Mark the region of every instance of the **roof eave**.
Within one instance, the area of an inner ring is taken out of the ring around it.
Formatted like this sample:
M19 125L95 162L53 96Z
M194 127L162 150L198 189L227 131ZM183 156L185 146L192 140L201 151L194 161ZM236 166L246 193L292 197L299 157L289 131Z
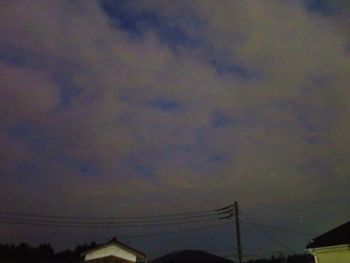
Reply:
M312 247L306 248L306 250L313 254L315 252L325 252L329 250L333 250L331 251L337 250L350 249L350 244L341 244L339 245L331 245L319 247Z
M140 257L146 258L146 255L141 252L138 251L129 247L118 241L116 242L110 242L102 245L95 248L93 248L82 253L81 254L82 256L86 256L88 254L96 251L107 247L109 246L113 246L113 245L122 247L126 250L133 254L137 257L138 256L142 256Z

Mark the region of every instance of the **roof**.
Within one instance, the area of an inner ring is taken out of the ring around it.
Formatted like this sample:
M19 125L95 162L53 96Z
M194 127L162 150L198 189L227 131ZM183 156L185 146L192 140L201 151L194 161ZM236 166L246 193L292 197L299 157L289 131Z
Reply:
M150 262L153 263L184 263L182 262L191 263L205 262L216 263L232 263L232 261L225 258L214 255L203 251L195 250L182 250L184 251L179 251L157 258Z
M350 221L333 229L317 237L310 241L308 245L307 244L306 249L324 247L341 245L350 244Z
M131 253L135 254L137 256L145 258L146 256L145 254L133 248L132 248L119 240L115 237L106 243L100 245L92 249L88 250L83 253L83 255L94 252L102 248L104 248L114 244L119 246L123 248Z

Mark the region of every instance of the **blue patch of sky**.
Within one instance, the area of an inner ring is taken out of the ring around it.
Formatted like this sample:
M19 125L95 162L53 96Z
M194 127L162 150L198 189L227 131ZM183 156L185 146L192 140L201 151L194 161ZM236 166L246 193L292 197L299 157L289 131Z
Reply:
M174 26L165 26L159 27L157 31L159 35L161 40L168 44L172 47L176 48L178 46L182 46L195 47L199 45L199 40L194 38L190 36L182 29L178 26L172 25Z
M43 58L39 66L43 71L47 71L47 74L52 78L55 83L59 88L59 94L60 102L57 109L66 109L71 107L73 103L73 99L78 96L82 94L83 90L80 86L76 84L74 80L75 76L79 75L83 75L87 72L84 66L69 59L59 57L49 58ZM45 64L49 64L50 68L46 69Z
M180 103L174 100L170 99L162 98L160 98L155 100L150 103L152 107L154 107L160 110L167 112L172 112L176 111L180 109Z
M118 99L122 102L128 102L132 100L133 99L134 91L133 89L130 89L126 87L118 87Z
M127 113L117 113L115 119L117 124L120 125L125 126L123 127L128 126L129 126L133 124L133 121L131 116Z
M220 73L233 74L237 75L242 78L245 79L255 79L258 75L258 73L254 72L248 68L242 65L242 64L224 61L220 61L216 59L210 59L209 62L216 70L216 71Z
M214 111L211 112L209 118L209 124L208 128L223 128L234 127L239 129L240 128L255 128L258 124L258 119L259 111L256 109L248 109L248 110L240 112L227 112L218 110ZM199 131L201 130L200 128Z
M321 141L320 139L314 136L308 136L305 140L306 142L312 145L315 145L320 143Z
M128 32L133 36L142 35L145 24L157 24L159 18L153 14L148 12L144 12L140 13L128 8L127 1L123 0L118 0L112 1L106 0L108 1L101 1L101 5L103 9L107 14L119 27Z
M39 54L25 48L19 47L5 43L1 42L1 39L0 42L0 61L1 61L8 64L18 66L27 66L29 65L37 67L47 68L47 63L43 62L42 63L43 58L42 54L39 53Z
M306 109L300 110L301 109L297 110L296 115L297 119L304 129L311 132L315 132L324 130L331 125L332 117L330 113L331 112L326 112L322 110L310 109Z
M259 122L258 118L258 114L256 111L252 110L251 112L247 112L242 114L238 117L236 119L236 125L242 127L249 128L253 128L257 127Z
M173 156L182 156L195 153L196 151L196 147L195 143L191 144L190 143L188 144L184 144L168 145L162 150L162 154L158 156L157 155L157 160L169 160L173 158L175 157Z
M61 106L64 108L68 108L72 105L72 101L74 97L78 96L81 92L79 89L71 88L72 87L62 86L60 90L60 98Z
M73 65L68 61L57 58L53 61L47 61L46 57L39 54L35 54L27 50L9 46L0 43L0 60L8 64L21 67L22 66L27 66L29 65L40 69L44 71L48 71L48 64L54 64L54 68L58 68L58 70L54 70L54 72L48 72L48 74L52 74L53 78L60 88L60 107L66 108L70 106L74 97L80 94L81 90L75 87L72 82L72 77L74 73L78 70L76 65Z
M13 138L20 141L24 141L27 142L30 147L31 150L35 151L39 151L45 147L46 142L45 133L42 128L38 125L32 122L24 121L23 122L19 122L13 125L7 129L8 134Z
M216 111L211 114L210 126L215 128L231 126L235 124L235 121L233 117L228 115L228 114L218 111Z
M14 139L22 142L35 154L44 155L51 154L56 153L54 154L59 154L62 148L62 142L55 134L51 132L46 128L34 122L25 121L21 121L11 126L7 129L7 133L10 137Z
M147 164L143 161L139 160L135 155L131 155L125 159L122 164L125 168L129 169L138 175L144 177L151 177L153 174L153 170L151 165Z
M227 155L235 154L235 149L232 148L232 149L224 154L219 150L215 149L215 142L219 140L223 139L217 136L213 136L213 135L212 131L216 128L210 127L202 127L200 128L199 128L195 131L193 145L191 145L191 154L199 155L200 154L204 154L208 160L213 161L222 161L226 160L228 156Z
M19 161L16 165L16 178L27 186L33 186L33 184L37 185L37 180L44 178L45 174L45 167L39 162L42 160L41 156L47 156L48 148L54 147L54 142L49 141L46 133L43 128L36 124L32 122L18 122L7 129L7 133L10 137L14 139L22 142L27 145L32 154L31 158L27 160ZM33 178L37 179L34 183Z
M7 133L13 138L18 140L33 139L39 139L40 137L40 127L34 123L32 122L26 121L22 121L24 122L19 122L13 125L7 129Z
M60 98L60 103L59 107L65 109L71 107L73 103L73 99L77 96L78 96L82 93L82 89L81 89L74 85L72 81L73 74L72 73L61 71L63 72L57 73L55 75L55 80L58 85L59 85L60 89L60 94L59 92Z
M210 116L210 128L228 127L232 127L234 126L238 128L252 128L256 127L257 123L257 116L259 113L255 110L249 110L249 111L238 113L240 114L233 113L231 112L213 111Z
M28 160L24 161L21 161L16 164L16 170L15 172L16 176L13 176L13 179L18 181L21 185L23 185L28 189L32 189L36 191L37 191L38 186L38 182L41 186L43 182L44 183L45 183L47 176L47 171L45 167L38 162L33 160Z
M147 177L149 177L153 175L153 171L151 167L147 165L139 164L138 163L135 167L135 170L141 175Z
M195 132L194 138L195 142L196 145L200 144L199 145L203 144L205 145L207 141L206 139L207 135L206 137L209 128L207 127L202 127L198 128Z
M131 38L135 38L142 37L145 32L150 28L156 32L161 41L167 44L171 47L175 49L179 46L185 46L194 47L199 44L199 40L188 34L177 24L164 19L156 14L149 11L135 11L127 5L127 1L121 0L112 1L106 0L108 1L101 1L101 5L103 9L117 26L127 32ZM194 18L191 24L196 24L197 22Z
M213 59L210 55L213 51L205 45L205 40L198 35L188 34L181 25L186 24L186 27L190 28L194 31L198 31L205 23L200 18L195 16L195 14L185 15L181 17L165 18L149 11L134 10L128 5L129 1L123 0L117 0L113 1L107 0L102 0L101 3L103 9L117 26L127 32L131 38L135 38L142 37L144 33L150 29L158 35L159 39L165 43L175 51L176 51L178 47L203 48L204 52L209 56L208 61L219 73L226 74L233 74L238 76L243 79L248 80L255 79L260 76L258 72L254 71L239 63L220 59ZM182 22L178 22L180 18Z
M78 160L74 161L74 164L77 168L79 172L85 175L97 175L101 174L101 171L97 165L92 162L88 160Z
M17 140L26 142L32 151L38 153L42 151L45 152L49 147L53 147L54 142L50 142L50 139L47 133L41 126L36 124L32 122L22 121L24 122L19 122L13 125L7 129L8 135Z
M84 176L89 175L93 175L93 176L102 174L101 168L95 163L91 160L85 160L74 158L65 154L61 154L57 155L57 161L64 167L77 172L78 175L82 175Z
M4 49L0 48L0 61L2 61L8 64L19 66L23 65L25 62L25 60L23 52L20 52L20 50L13 48L8 48Z
M321 126L315 122L311 116L304 114L297 114L297 118L301 124L306 130L311 131L316 131L321 130Z
M315 12L323 15L324 16L331 16L336 15L341 7L336 1L332 0L304 0L304 3L307 10L311 12Z
M30 66L34 68L39 68L43 70L47 70L52 63L52 59L58 60L54 57L49 57L44 54L39 52L35 52L24 47L18 47L15 45L11 45L0 41L0 60L12 65L19 66Z
M190 170L193 171L201 171L206 172L210 169L215 169L222 166L226 164L228 159L228 156L218 153L212 153L211 149L198 149L192 153L187 159L185 163L185 167Z
M225 160L226 159L224 155L216 154L210 154L208 157L209 160L215 162L220 162Z
M32 161L23 161L19 163L18 162L17 166L21 172L22 171L26 173L26 174L35 175L39 175L43 173L44 172L44 168L40 165Z

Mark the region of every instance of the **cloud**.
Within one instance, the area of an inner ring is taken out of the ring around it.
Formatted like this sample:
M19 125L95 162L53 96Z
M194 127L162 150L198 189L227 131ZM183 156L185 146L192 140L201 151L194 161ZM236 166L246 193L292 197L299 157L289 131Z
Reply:
M0 42L0 115L3 121L0 126L1 170L4 182L1 196L14 203L3 203L4 209L13 210L18 206L24 210L50 213L113 214L112 206L123 213L138 214L196 207L206 208L229 203L237 199L243 203L247 211L259 217L259 209L272 212L276 206L282 215L267 219L276 223L297 212L307 217L311 211L299 211L297 206L314 207L318 212L334 203L339 210L345 209L342 199L348 196L348 140L349 92L347 88L350 79L349 40L344 31L346 20L311 12L300 1L224 1L220 4L204 0L188 2L178 1L153 1L130 3L103 1L111 6L119 5L138 19L128 28L119 13L106 11L98 1L34 1L13 1L1 3L0 12L0 34L4 36ZM154 21L164 23L161 29ZM324 204L314 204L320 199Z

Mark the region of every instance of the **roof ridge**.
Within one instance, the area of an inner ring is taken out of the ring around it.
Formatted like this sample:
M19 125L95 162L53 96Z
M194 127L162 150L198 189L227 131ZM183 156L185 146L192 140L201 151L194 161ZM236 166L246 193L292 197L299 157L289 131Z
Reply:
M306 249L316 248L321 247L334 246L346 244L350 244L350 221L348 221L314 238L307 244Z
M137 250L122 242L116 237L113 237L111 240L105 243L101 244L96 247L92 249L90 249L83 253L84 254L91 253L89 252L95 251L101 248L105 247L109 245L115 244L125 248L125 249L135 253L136 254L143 256L141 257L145 257L147 256L143 253Z

